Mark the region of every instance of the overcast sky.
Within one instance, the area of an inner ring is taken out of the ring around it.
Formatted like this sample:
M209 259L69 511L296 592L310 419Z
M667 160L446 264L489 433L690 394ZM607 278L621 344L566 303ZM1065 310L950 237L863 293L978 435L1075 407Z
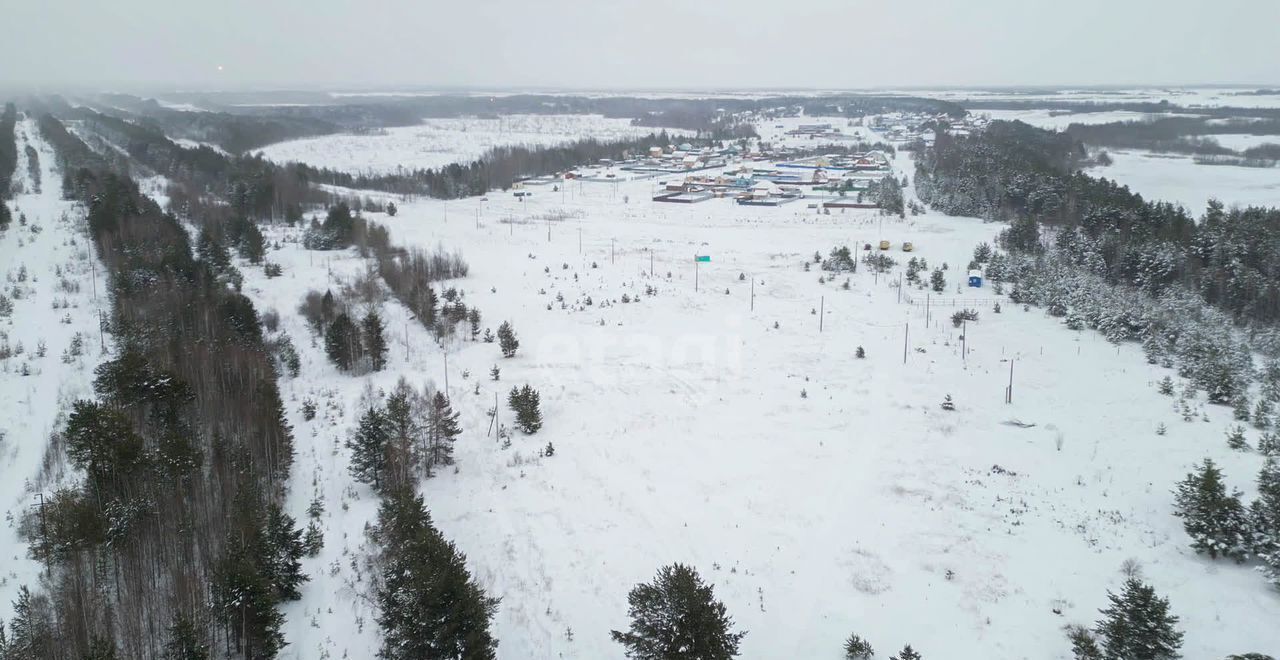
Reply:
M1280 84L1280 0L736 0L363 0L110 0L10 0L0 10L6 28L0 42L0 85L127 87L152 84L185 88L332 88L410 86L606 88L845 88L926 86L1136 84Z

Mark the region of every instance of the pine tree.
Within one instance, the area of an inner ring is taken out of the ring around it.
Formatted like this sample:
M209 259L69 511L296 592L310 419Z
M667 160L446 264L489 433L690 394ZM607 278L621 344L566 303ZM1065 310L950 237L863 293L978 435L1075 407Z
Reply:
M1248 548L1247 530L1244 511L1239 492L1228 495L1221 473L1211 459L1205 459L1197 472L1188 474L1175 491L1175 514L1183 519L1184 528L1192 540L1192 548L1216 558L1222 556L1241 560Z
M1107 592L1111 605L1101 611L1103 618L1096 623L1095 631L1101 640L1105 660L1173 660L1180 657L1178 651L1181 647L1183 634L1175 628L1179 618L1170 614L1168 600L1156 596L1154 589L1131 577L1125 584L1124 591L1119 595Z
M946 287L945 277L941 270L935 268L932 272L930 280L931 288L934 292L940 293L944 291Z
M500 373L501 371L496 364L491 367L490 374L491 380L497 382L500 378Z
M363 319L361 324L362 328L363 347L370 359L370 365L373 371L382 371L386 365L387 344L384 335L384 328L381 318L375 310L370 310Z
M396 487L408 482L409 478L426 452L420 445L424 440L424 428L413 408L413 389L402 378L387 399L385 413L388 432L388 443L386 472L389 485Z
M388 202L385 210L386 214L390 217L395 217L398 212L398 209L394 202Z
M362 349L359 334L354 324L346 313L340 313L333 321L325 333L325 348L327 356L343 371L351 371L362 355Z
M441 392L437 392L429 405L427 423L428 448L425 464L428 476L432 475L432 468L453 465L453 444L461 431L457 421L460 414L452 411L448 398Z
M168 639L165 644L163 652L163 660L208 660L210 656L210 648L200 631L190 617L179 611L174 617L168 631Z
M34 596L24 584L19 589L17 598L13 603L13 615L9 623L8 655L4 657L18 659L55 657L54 652L57 647L51 618L50 605L46 596Z
M229 631L233 648L247 658L273 658L285 644L281 628L285 618L276 608L282 594L288 591L288 572L297 571L297 567L285 567L272 543L268 520L270 513L266 512L261 494L251 486L241 488L233 501L231 527L226 538L224 553L214 566L212 608Z
M712 587L705 584L694 569L677 563L660 569L653 583L636 585L628 595L630 626L627 632L611 631L612 640L623 645L627 657L639 660L725 660L738 656L740 643L746 632L731 631L733 623L723 604L715 599Z
M910 644L907 644L897 655L892 657L891 660L922 660L922 656L912 648Z
M1249 402L1247 397L1243 395L1239 395L1233 399L1233 416L1236 421L1248 421L1250 417Z
M540 408L540 394L527 384L520 388L513 388L509 396L509 405L516 414L516 424L525 434L534 434L541 428L542 418Z
M1102 652L1092 632L1082 626L1073 625L1067 627L1067 633L1068 639L1071 643L1072 656L1073 660L1104 660Z
M1280 569L1280 463L1270 457L1260 471L1257 479L1258 497L1250 507L1250 524L1252 528L1253 551L1263 559L1264 566L1259 568L1275 586L1280 587L1280 572L1274 569Z
M501 351L505 358L510 358L514 356L519 346L519 342L517 337L509 322L504 321L500 326L497 333Z
M265 255L265 240L259 228L249 221L245 226L237 247L241 257L256 265L261 263Z
M1249 446L1245 437L1243 426L1236 425L1228 430L1227 435L1227 444L1231 449L1239 451L1249 451Z
M941 408L945 411L955 411L955 405L950 394L949 393L945 395L943 403L941 404Z
M875 654L871 644L856 634L851 634L845 643L845 656L846 660L871 660Z
M472 306L468 314L468 319L470 326L470 333L472 341L476 341L480 333L481 315L478 309Z
M497 599L489 598L467 573L465 556L434 527L421 498L408 489L399 489L384 499L379 510L378 523L371 536L378 546L378 573L375 594L379 607L377 619L383 639L378 657L384 660L454 659L491 660L496 657L497 640L492 637L489 627L498 604Z
M302 573L300 560L306 552L301 529L296 527L296 522L292 517L285 513L278 503L272 502L267 505L267 517L265 529L264 548L266 572L270 577L276 591L276 597L281 600L297 600L301 597L299 586L309 578Z
M1174 395L1174 384L1172 380L1169 376L1165 376L1159 383L1159 393L1163 395L1170 396Z
M370 407L362 417L356 430L345 445L352 452L349 469L353 477L362 483L370 484L378 492L382 487L387 464L387 450L390 437L386 415L381 408Z
M1271 418L1273 410L1271 402L1264 397L1260 397L1255 406L1253 414L1253 421L1254 427L1261 430L1269 428L1271 424Z

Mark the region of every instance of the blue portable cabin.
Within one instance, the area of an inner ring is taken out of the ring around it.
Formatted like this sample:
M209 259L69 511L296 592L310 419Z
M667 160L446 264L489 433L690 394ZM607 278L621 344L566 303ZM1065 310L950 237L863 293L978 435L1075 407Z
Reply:
M970 270L968 273L968 286L975 288L982 288L982 271L978 270Z

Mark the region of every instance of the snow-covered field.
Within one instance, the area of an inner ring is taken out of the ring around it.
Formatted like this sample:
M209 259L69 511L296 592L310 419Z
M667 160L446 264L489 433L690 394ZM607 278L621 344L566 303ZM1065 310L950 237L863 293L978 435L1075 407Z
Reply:
M1067 113L1042 109L1020 110L995 110L981 109L972 111L980 115L988 115L992 120L1019 121L1038 127L1053 130L1064 130L1071 124L1099 124L1115 122L1130 122L1145 121L1176 115L1125 111L1117 111L1074 113Z
M626 592L668 562L687 562L711 582L746 636L744 658L834 658L848 633L858 632L884 651L909 642L928 657L1008 659L1068 658L1062 624L1092 622L1132 557L1181 618L1187 658L1218 658L1233 652L1276 649L1280 600L1250 568L1196 557L1172 509L1171 488L1192 464L1209 455L1246 491L1262 460L1225 447L1230 410L1207 406L1208 422L1185 423L1154 384L1170 371L1146 364L1137 346L1111 346L1091 332L1072 332L1038 310L1025 311L987 290L956 289L975 242L991 239L999 227L973 219L928 215L899 221L856 210L822 217L800 205L747 209L721 199L688 206L648 202L648 182L573 185L565 196L402 202L396 218L374 215L400 244L460 249L472 267L470 277L454 282L490 328L510 319L521 339L520 353L504 361L495 345L458 339L447 344L448 390L465 429L456 449L458 468L422 484L436 524L467 554L470 569L491 594L502 598L496 622L500 658L620 658L607 631L626 627ZM364 525L374 517L374 496L347 477L344 441L364 400L404 378L444 387L446 354L393 300L383 306L393 350L389 370L366 378L341 375L327 362L295 311L303 295L363 272L366 263L352 254L306 253L282 227L267 233L286 275L270 281L246 267L246 292L264 309L276 309L303 355L302 377L281 384L298 440L290 504L298 519L315 494L325 499L325 551L305 566L312 578L288 613L286 657L371 657L378 639L358 568ZM504 450L486 431L486 411L511 388L528 383L541 391L545 428ZM894 242L899 268L891 275L843 274L824 284L802 262L839 244L853 246L883 238ZM933 265L950 264L946 293L898 292L904 239ZM960 304L980 309L963 346L948 317ZM320 402L321 416L307 423L296 412L305 396ZM1003 403L1013 360L1014 403ZM954 414L939 409L947 393L958 402ZM695 289L694 253L713 258L698 269ZM553 458L538 457L548 441L557 448ZM502 368L500 383L487 379L493 364Z
M790 147L811 148L824 145L847 145L860 141L873 143L886 140L867 127L861 125L858 120L851 121L848 117L801 116L770 119L760 119L755 124L755 128L763 141L777 146ZM829 124L841 132L837 134L826 134L817 136L786 134L804 124L824 124Z
M1280 598L1251 568L1195 556L1172 508L1172 487L1196 461L1211 456L1249 497L1261 458L1226 447L1230 409L1204 405L1207 421L1186 422L1154 384L1172 371L1146 364L1138 346L1116 346L985 289L959 287L974 244L992 240L1000 226L936 213L899 220L859 210L820 216L800 203L774 208L742 207L721 199L687 206L649 202L652 181L607 183L578 183L521 201L503 192L466 200L399 200L395 218L373 213L400 245L461 250L472 273L453 283L492 329L509 319L521 339L518 356L503 360L496 345L454 337L441 346L393 299L381 306L391 348L388 370L359 378L337 372L296 311L308 289L340 288L370 265L354 253L307 252L300 247L297 228L265 227L279 279L241 262L247 293L261 312L274 310L302 356L302 375L280 381L296 440L288 509L303 525L313 497L323 502L324 550L304 563L303 599L286 606L286 658L372 658L379 642L363 566L366 526L376 515L376 497L348 476L345 441L362 409L402 378L447 389L465 431L456 446L457 467L421 484L436 525L465 552L476 580L501 601L495 623L500 658L621 658L607 631L626 627L626 591L671 561L692 564L712 584L745 637L743 658L836 658L851 631L869 639L884 655L908 642L930 658L1066 659L1065 623L1090 623L1122 580L1121 563L1132 558L1181 619L1187 659L1279 649ZM57 359L74 331L96 331L83 242L73 222L63 222L53 158L27 121L18 130L41 149L46 192L15 200L44 230L13 227L0 241L1 271L24 259L40 279L1 329L31 348L42 337L49 345L38 374L21 377L19 357L2 362L0 428L1 497L9 515L1 538L0 617L20 581L31 582L39 565L24 559L11 522L32 498L22 480L36 474L57 410L47 403L87 395L97 344L78 364ZM504 449L486 430L496 394L501 422L512 425L505 392L526 383L541 391L545 427ZM837 245L858 246L889 239L898 265L891 274L829 274L802 265ZM1126 168L1130 154L1113 154L1117 164L1095 173L1120 177L1145 195L1189 202L1199 183L1162 184L1176 172L1164 158ZM934 267L946 263L948 288L940 294L898 287L905 240ZM1196 174L1235 173L1203 189L1250 202L1246 168L1194 166ZM79 294L56 293L52 269L72 263ZM962 339L948 317L963 306L981 311ZM336 141L307 161L332 165L352 156ZM316 420L303 420L300 405L308 397L320 405ZM452 130L456 150L469 148L472 131ZM914 172L904 153L895 162L900 175ZM70 300L70 309L49 311L58 296ZM1013 402L1003 402L1012 370ZM958 410L939 408L949 393ZM694 254L712 257L695 269Z
M630 119L605 117L597 115L510 115L494 119L466 118L425 119L421 125L386 129L379 135L334 135L287 141L264 147L261 152L265 158L277 162L297 161L354 173L388 173L400 170L435 168L452 163L472 161L494 147L512 145L546 146L566 143L589 137L607 141L647 135L660 129L630 125ZM669 133L681 135L681 131L668 129Z
M40 136L33 119L20 120L16 128L19 160L15 177L26 191L8 202L15 220L0 237L0 292L13 302L13 314L0 319L0 347L7 346L15 354L0 360L0 484L0 510L5 518L0 526L0 619L9 619L19 585L34 586L42 565L27 557L27 548L17 535L19 519L39 504L38 494L51 495L57 484L39 479L49 437L63 422L63 416L75 399L92 397L93 369L103 357L98 318L110 312L109 303L101 281L102 269L88 240L82 212L61 199L61 174L55 169L55 154ZM41 191L37 193L28 171L25 143L37 149L41 172ZM19 225L19 211L26 215L27 226ZM73 355L72 344L82 347Z
M1134 150L1130 151L1108 151L1113 163L1109 166L1091 168L1088 172L1093 175L1113 179L1148 198L1181 203L1197 217L1203 212L1210 198L1218 198L1226 204L1280 206L1280 169L1198 164L1189 156Z
M976 100L1073 102L1082 103L1155 103L1166 101L1171 104L1187 107L1225 107L1270 108L1280 107L1280 94L1251 94L1261 88L1253 87L1147 87L1126 89L1071 89L1047 90L1042 93L1008 90L952 89L927 89L905 90L900 93L957 101Z
M1247 149L1265 144L1280 144L1280 135L1260 135L1238 134L1218 134L1216 135L1205 136L1228 148L1237 151L1243 151Z

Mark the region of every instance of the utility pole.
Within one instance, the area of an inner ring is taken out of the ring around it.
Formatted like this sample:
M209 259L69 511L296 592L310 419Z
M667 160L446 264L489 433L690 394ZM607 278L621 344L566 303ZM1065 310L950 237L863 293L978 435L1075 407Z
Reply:
M698 289L699 261L698 262L697 258L695 254L695 293Z
M615 247L616 239L611 238L611 265L615 264Z
M446 396L448 396L449 390L448 376L447 355L447 350L443 353L444 365L444 375Z
M962 362L967 362L966 358L967 354L967 320L962 320L962 333L960 338L962 345Z
M1012 401L1013 383L1014 364L1015 360L1011 358L1010 361L1010 366L1009 383L1006 389L1005 403L1010 405Z
M754 309L754 297L755 299L754 290L754 276L753 274L751 281L750 308L752 312Z
M820 296L819 327L820 334L823 330L823 324L825 312L825 308L824 306L825 300L825 296Z
M904 351L903 355L904 365L907 363L908 349L909 325L909 322L904 325Z

